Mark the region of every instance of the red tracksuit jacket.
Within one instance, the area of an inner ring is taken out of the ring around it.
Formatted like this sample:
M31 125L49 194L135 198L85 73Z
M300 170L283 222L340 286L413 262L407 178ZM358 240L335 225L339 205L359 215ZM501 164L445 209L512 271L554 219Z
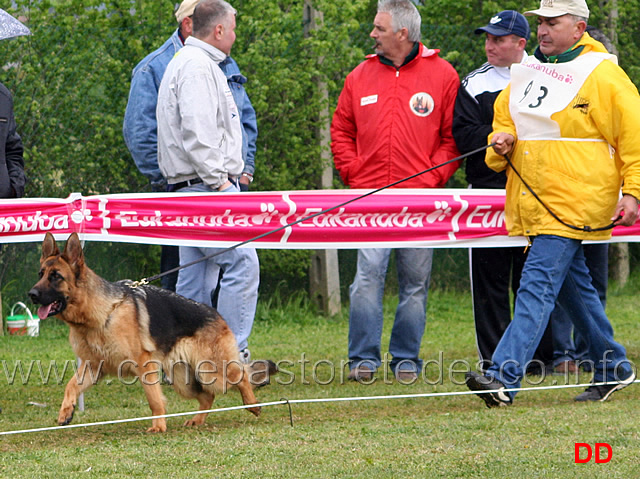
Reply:
M381 63L377 55L371 55L347 76L331 125L332 149L335 165L345 184L353 188L378 188L459 156L451 131L454 105L459 84L457 72L450 64L438 56L438 50L427 49L420 43L417 56L399 68ZM400 184L396 187L409 188L429 188L442 187L460 165L460 162L455 162Z

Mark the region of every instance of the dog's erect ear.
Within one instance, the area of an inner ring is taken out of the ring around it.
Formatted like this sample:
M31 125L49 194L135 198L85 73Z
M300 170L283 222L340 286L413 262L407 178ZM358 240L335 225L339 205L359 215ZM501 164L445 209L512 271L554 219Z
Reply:
M56 255L60 253L54 237L51 233L47 232L43 241L42 248L42 252L41 261L49 257Z
M63 254L71 266L76 267L82 266L84 263L84 257L81 243L77 234L74 231L68 239L64 250Z

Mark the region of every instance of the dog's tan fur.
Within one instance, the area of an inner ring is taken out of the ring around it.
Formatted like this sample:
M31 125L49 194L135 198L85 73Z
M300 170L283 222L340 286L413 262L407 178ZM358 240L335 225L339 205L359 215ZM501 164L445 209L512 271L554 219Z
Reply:
M56 304L64 304L62 311L54 314L70 326L70 344L81 362L79 370L67 384L58 419L59 424L68 424L72 419L78 396L94 384L85 373L84 381L80 373L85 366L96 372L100 366L100 375L130 375L140 378L153 416L166 415L165 400L161 390L158 364L162 364L177 392L185 397L198 399L201 411L210 409L216 392L226 391L229 386L234 386L240 391L244 404L257 404L249 378L250 372L238 360L237 342L229 327L214 309L205 307L172 293L152 287L137 288L130 284L109 282L100 277L86 265L80 241L75 233L69 237L64 252L60 253L53 236L47 233L42 246L40 279L29 293L35 302L47 305L47 297L53 295L63 299ZM150 296L167 303L178 317L182 310L189 314L196 311L210 317L196 318L197 324L192 334L171 338L170 346L160 344L152 332L151 321L161 321L160 327L173 327L166 318L156 319L146 303ZM164 432L167 428L165 418L154 418L148 432ZM200 413L184 423L189 426L202 424L206 420L207 413ZM261 408L253 407L248 409L258 417ZM194 385L196 369L201 373Z

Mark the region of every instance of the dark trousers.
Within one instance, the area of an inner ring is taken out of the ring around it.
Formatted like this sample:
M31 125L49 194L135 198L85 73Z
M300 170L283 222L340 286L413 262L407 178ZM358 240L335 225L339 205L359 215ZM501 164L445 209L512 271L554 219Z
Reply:
M523 266L527 256L522 247L492 248L470 248L470 259L471 281L476 339L480 363L480 368L483 372L490 366L492 357L496 347L511 320L513 307L520 281ZM554 349L550 326L548 326L533 359L546 365L552 363ZM510 291L513 296L513 304L510 297ZM535 372L533 367L529 372Z
M173 246L163 245L161 252L161 272L168 271L179 266L180 265L179 258L179 246ZM178 271L164 276L161 279L161 286L165 289L175 292L178 275ZM219 275L218 285L212 293L212 303L213 307L216 307L220 288L220 282L223 272L221 268Z
M179 250L179 246L163 245L161 251L161 260L160 269L161 273L176 268L180 265ZM161 277L161 286L165 289L175 292L178 275L178 271L177 271Z

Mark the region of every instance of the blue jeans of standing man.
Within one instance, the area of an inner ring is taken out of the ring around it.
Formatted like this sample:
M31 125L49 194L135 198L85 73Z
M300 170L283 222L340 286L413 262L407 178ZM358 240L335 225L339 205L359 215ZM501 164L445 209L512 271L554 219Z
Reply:
M552 332L554 351L554 367L566 361L578 361L586 370L590 371L590 365L588 361L588 345L574 328L568 311L556 302L556 307L551 316ZM605 309L608 283L608 243L601 244L584 244L583 249L586 263L593 285L598 293L602 305Z
M433 249L395 249L399 291L399 301L390 340L389 351L392 357L390 366L395 373L396 369L420 372L423 362L419 357L420 346L425 327L428 290L431 272ZM392 249L382 248L358 250L357 269L354 281L350 288L349 349L349 358L353 368L361 365L374 370L381 366L381 339L383 323L383 297L385 281L389 260Z
M240 350L247 347L254 319L257 303L259 280L259 262L255 248L237 248L179 270L176 293L191 299L212 306L211 295L217 285L220 268L224 271L220 286L217 309L235 335ZM185 264L226 249L221 248L180 246L180 265ZM182 188L179 192L214 192L205 184L198 184ZM234 186L224 192L240 191Z
M492 365L486 373L501 382L508 388L520 388L524 367L530 361L547 325L557 299L569 313L576 329L589 345L589 358L594 364L594 382L617 381L627 378L631 373L631 365L627 359L625 348L613 340L613 329L607 317L597 292L593 286L585 261L581 241L552 235L541 235L534 239L524 267L518 292L513 320L505 332L494 353ZM515 397L515 392L510 392L511 397Z

